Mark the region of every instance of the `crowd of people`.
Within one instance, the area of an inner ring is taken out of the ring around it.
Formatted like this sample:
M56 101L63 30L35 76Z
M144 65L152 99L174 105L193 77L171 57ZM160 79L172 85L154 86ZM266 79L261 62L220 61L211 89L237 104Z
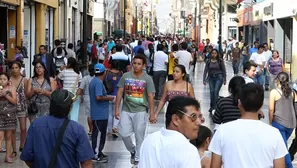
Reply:
M236 41L229 54L234 72L234 77L229 81L227 80L226 61L216 46L211 45L209 38L199 44L190 38L179 39L168 37L150 37L140 36L133 39L113 39L88 41L87 56L88 73L82 72L78 65L85 57L83 53L83 45L76 46L76 52L72 43L66 49L61 46L59 40L55 41L55 48L49 53L42 44L39 48L39 53L33 57L34 75L27 79L22 67L22 55L17 47L15 60L11 62L9 73L0 73L0 104L3 109L0 113L0 152L6 152L5 162L12 163L17 155L16 138L17 118L20 126L20 157L30 167L46 167L50 165L56 167L92 167L92 161L103 163L108 162L108 156L103 153L107 136L120 137L131 156L130 163L141 168L170 167L222 167L268 167L293 167L291 162L297 150L297 141L293 142L288 153L287 142L296 126L296 117L295 104L297 95L290 85L289 75L285 71L278 51L269 51L268 44L254 43L255 47L250 48L245 43L241 48ZM209 111L216 126L214 131L202 125L205 120L200 111L200 102L196 100L193 84L197 62L204 62L203 85L209 85L210 99ZM165 127L160 130L145 137L147 120L152 124L156 123L159 115L167 102L168 104L165 116ZM262 110L265 90L269 90L269 115L265 116ZM88 124L88 132L78 123L79 113L84 113ZM223 84L228 84L229 96L220 98L219 93ZM264 117L268 117L270 126L259 120ZM31 126L27 132L27 117ZM5 136L5 149L2 145L2 141ZM136 137L133 143L131 136ZM90 144L87 136L91 137ZM206 153L209 149L211 156Z

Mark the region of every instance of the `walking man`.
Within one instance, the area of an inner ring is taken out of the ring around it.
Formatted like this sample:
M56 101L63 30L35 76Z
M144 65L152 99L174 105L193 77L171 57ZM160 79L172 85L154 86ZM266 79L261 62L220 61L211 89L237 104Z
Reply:
M116 105L115 114L116 118L120 120L118 128L119 133L122 138L127 149L131 154L131 164L138 165L139 159L139 154L141 145L144 139L147 121L147 112L149 112L149 119L151 123L155 123L156 119L154 115L154 97L155 89L152 78L146 73L142 71L146 66L146 58L142 55L136 54L132 61L133 71L125 73L121 78L118 84L118 90L116 98ZM136 145L133 144L131 136L134 132L135 135ZM121 115L119 110L122 97L123 99L123 103Z

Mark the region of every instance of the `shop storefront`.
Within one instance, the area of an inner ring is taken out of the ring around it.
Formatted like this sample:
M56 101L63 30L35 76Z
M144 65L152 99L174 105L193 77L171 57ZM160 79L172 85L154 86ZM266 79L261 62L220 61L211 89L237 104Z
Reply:
M262 23L263 10L262 6L259 4L257 4L253 6L252 16L251 27L252 32L251 41L259 41L261 43L266 42L266 36L267 36L264 30L263 21Z

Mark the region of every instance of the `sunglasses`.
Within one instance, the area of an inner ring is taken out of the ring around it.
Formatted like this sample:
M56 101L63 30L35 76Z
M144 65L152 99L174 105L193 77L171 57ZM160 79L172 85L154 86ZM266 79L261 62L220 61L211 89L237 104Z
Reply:
M179 112L189 117L192 121L193 122L194 122L198 119L196 118L202 119L203 119L203 118L202 114L197 115L196 113L188 114L186 112L179 110L178 109Z

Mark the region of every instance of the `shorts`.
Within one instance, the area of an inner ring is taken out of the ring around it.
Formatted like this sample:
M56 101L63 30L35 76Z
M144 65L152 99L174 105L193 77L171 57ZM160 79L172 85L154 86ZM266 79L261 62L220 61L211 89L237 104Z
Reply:
M84 110L86 117L90 117L90 100L89 95L84 95L84 100L81 106L84 106L82 107L85 111Z

